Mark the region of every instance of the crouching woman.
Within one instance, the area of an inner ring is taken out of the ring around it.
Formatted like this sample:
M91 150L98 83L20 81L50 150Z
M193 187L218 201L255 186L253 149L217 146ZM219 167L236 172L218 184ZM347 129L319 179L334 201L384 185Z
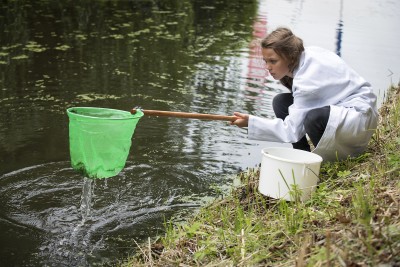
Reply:
M366 81L333 52L317 47L304 47L302 40L286 28L278 28L261 41L262 53L269 74L288 88L290 92L276 95L273 100L273 107L276 117L275 119L267 119L237 112L233 114L238 118L231 123L240 127L248 127L248 138L276 142L292 143L293 148L310 151L310 147L306 136L307 134L315 148L312 152L320 155L325 161L334 161L356 156L365 151L370 139L376 128L378 115L376 104L376 96L373 92L370 84Z

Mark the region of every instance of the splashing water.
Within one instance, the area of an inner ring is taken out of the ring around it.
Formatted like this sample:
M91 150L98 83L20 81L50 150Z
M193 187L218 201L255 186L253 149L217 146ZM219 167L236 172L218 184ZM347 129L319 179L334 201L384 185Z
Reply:
M84 224L90 215L90 214L92 207L92 199L94 195L94 190L95 184L92 179L85 177L84 180L82 190L80 211L81 211L82 218L81 225L85 225Z

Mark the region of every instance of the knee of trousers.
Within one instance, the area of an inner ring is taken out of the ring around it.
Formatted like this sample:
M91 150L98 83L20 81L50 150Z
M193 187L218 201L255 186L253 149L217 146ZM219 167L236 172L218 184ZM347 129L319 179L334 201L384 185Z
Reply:
M284 116L284 117L288 115L288 107L293 104L293 96L289 93L283 93L275 96L272 101L272 106L275 114L279 117Z
M329 118L330 108L326 109L324 106L324 108L320 108L312 110L309 111L305 117L304 122L304 126L307 133L316 129L323 128L325 128Z

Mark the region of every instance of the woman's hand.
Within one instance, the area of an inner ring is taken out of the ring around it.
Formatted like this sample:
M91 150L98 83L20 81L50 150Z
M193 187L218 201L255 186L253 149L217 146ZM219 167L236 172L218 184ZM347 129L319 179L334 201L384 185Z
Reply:
M249 114L238 113L240 112L234 112L234 116L238 117L237 118L237 119L231 122L231 125L235 125L239 127L248 127Z

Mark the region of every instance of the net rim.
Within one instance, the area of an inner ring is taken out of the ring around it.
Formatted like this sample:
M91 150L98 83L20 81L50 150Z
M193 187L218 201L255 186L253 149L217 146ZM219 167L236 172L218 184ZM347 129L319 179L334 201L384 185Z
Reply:
M121 110L108 108L92 107L71 107L67 109L67 113L70 118L73 117L80 117L93 119L100 120L117 120L119 121L124 120L128 120L139 119L144 115L142 111L141 110L137 110L135 114L132 114L128 111ZM113 118L99 117L86 115L73 112L73 110L77 110L75 109L86 110L84 109L91 110L96 110L111 111L125 114L130 115L130 117L118 118Z

